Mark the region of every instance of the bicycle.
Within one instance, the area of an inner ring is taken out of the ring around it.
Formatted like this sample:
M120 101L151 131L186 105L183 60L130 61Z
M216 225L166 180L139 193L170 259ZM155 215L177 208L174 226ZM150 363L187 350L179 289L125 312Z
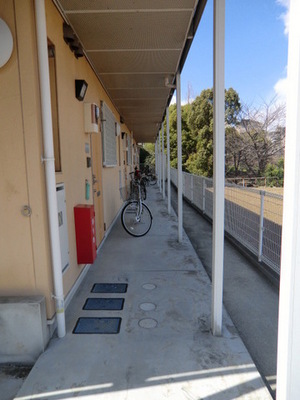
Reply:
M147 176L150 185L153 186L157 183L157 178L155 174L151 173L150 172Z
M151 228L153 219L152 214L150 210L147 205L143 202L142 198L141 187L141 179L132 179L131 183L133 187L137 189L138 198L134 200L129 200L124 207L121 214L121 220L123 227L127 233L133 236L137 237L141 237L147 234Z
M129 173L129 174L131 178L130 185L130 197L133 201L138 199L138 186L136 183L139 181L141 192L141 196L142 200L146 200L147 194L146 187L147 183L145 179L144 175L141 175L140 171L136 169L135 171Z
M146 186L150 186L148 185L154 186L157 182L157 178L155 174L151 172L151 168L150 170L149 166L146 166L142 172L142 176L145 182Z

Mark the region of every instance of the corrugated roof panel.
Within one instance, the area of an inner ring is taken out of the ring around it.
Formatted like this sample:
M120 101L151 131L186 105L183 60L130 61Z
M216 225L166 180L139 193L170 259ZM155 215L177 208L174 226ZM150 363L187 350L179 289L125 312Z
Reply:
M165 99L168 93L168 89L166 88L149 88L146 90L143 88L130 89L132 88L128 89L111 89L110 92L112 96L115 100L127 98L128 99L145 99L149 98L154 99Z
M195 6L196 0L60 0L60 3L66 12L70 11L87 10L100 10L104 11L125 10L129 10L136 9L134 10L156 9L160 10L169 9L178 9L187 8L193 10Z
M127 73L131 74L140 73L160 73L171 74L173 73L180 55L180 51L176 50L172 51L138 51L116 52L89 52L87 53L95 68L99 74L106 73L112 74L115 73Z
M98 49L105 50L121 49L119 50L142 49L181 49L185 40L186 32L186 27L189 23L191 15L190 11L173 11L171 12L164 12L114 13L110 14L96 13L82 13L68 15L70 21L77 34L86 50L93 50Z
M115 89L138 88L144 89L149 88L160 88L164 87L165 79L165 74L154 73L150 74L142 73L144 74L121 74L116 73L112 74L102 74L101 77L102 81L107 89ZM170 80L174 79L171 75Z
M182 66L191 41L186 41L190 32L194 32L207 0L52 0L57 4L78 37L92 66L99 77L111 99L124 119L129 129L133 130L136 141L154 141L173 89L165 85L166 77L171 84L176 73ZM194 18L195 26L191 26Z

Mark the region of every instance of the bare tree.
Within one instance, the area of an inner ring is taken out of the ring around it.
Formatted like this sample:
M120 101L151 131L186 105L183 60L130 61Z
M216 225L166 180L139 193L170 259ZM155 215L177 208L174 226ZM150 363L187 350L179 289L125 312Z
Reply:
M189 81L188 83L187 90L187 103L189 104L193 101L194 97L194 93L192 85Z
M264 174L267 164L272 162L276 162L283 154L284 150L285 128L285 105L276 103L276 97L269 103L265 103L259 108L251 108L246 105L242 107L241 119L237 127L242 143L242 161L252 175L259 176Z
M227 125L225 132L225 157L226 175L233 175L236 177L240 176L241 167L243 159L244 145L241 135L239 131L236 127Z

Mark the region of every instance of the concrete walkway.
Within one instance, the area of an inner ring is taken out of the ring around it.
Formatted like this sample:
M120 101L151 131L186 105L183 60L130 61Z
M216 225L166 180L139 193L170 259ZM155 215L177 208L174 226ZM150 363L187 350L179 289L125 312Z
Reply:
M224 249L224 277L223 302L238 332L264 380L267 385L272 396L275 400L276 394L277 341L278 329L279 289L261 271L258 266L243 255L238 249L225 238ZM209 276L212 276L212 224L208 221L186 201L183 201L183 222L184 228L197 254ZM177 193L172 186L172 203L175 210L177 209Z
M186 235L180 245L177 241L177 224L175 215L169 216L165 204L157 188L150 188L147 202L153 213L153 225L149 233L142 238L131 237L123 230L119 218L67 310L67 335L62 339L53 338L45 352L41 355L15 398L19 400L40 399L52 400L77 398L82 399L128 400L139 399L153 400L168 399L176 400L183 399L229 400L236 399L272 399L225 309L223 337L213 337L210 331L211 291L210 280ZM79 317L122 317L119 334L73 334L73 330ZM120 297L125 299L123 311L87 311L82 309L86 299L96 297ZM127 293L102 295L90 292L95 283L128 283Z

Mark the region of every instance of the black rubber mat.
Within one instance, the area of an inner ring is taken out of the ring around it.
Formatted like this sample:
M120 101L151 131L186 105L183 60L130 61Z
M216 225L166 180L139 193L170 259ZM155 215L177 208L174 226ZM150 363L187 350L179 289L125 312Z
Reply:
M118 334L120 330L121 318L91 318L83 317L79 318L73 331L74 334Z
M122 310L123 308L124 303L124 299L122 298L88 298L85 303L83 307L83 310Z
M119 283L97 283L95 284L94 284L92 289L91 292L94 293L126 293L127 291L127 284Z

